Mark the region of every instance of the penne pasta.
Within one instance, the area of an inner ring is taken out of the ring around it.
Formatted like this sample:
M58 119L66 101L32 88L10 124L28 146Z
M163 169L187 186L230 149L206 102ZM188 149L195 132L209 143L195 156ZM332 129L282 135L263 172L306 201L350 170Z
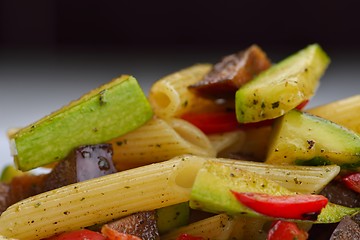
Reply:
M188 201L193 180L202 164L202 160L177 158L173 160L117 173L67 186L28 198L9 207L0 217L0 232L3 236L24 239L41 239L62 232L78 229L95 224L107 222L138 211L151 210L183 202Z
M193 93L188 88L188 86L199 81L211 70L212 66L211 64L198 64L169 75L159 80L152 85L149 94L149 101L153 108L155 115L161 118L166 118L177 117L186 112L200 110L204 111L204 107L214 105L214 101L199 97Z
M244 143L245 139L245 132L241 130L237 130L239 131L235 131L218 134L214 134L208 135L208 137L211 143L217 154L218 154L227 149L233 147L231 146L236 145L235 149L236 148L240 148Z
M352 130L360 134L360 95L355 95L350 97L336 101L323 105L307 110L309 113L325 118Z
M183 120L174 118L166 120L155 118L146 124L138 129L118 138L114 139L110 141L113 147L113 162L118 170L122 170L140 166L152 163L164 161L179 155L190 154L201 156L213 157L217 154L207 136L201 131L193 125Z
M61 232L74 230L100 223L104 223L139 211L151 210L183 202L189 201L191 189L198 172L206 161L214 161L259 174L278 183L292 191L304 193L318 192L340 171L338 166L311 167L297 166L279 166L253 162L236 160L202 157L190 155L183 155L164 162L148 165L70 185L34 196L10 206L0 217L0 233L5 236L23 239L44 238Z
M193 236L200 236L204 239L210 239L223 240L234 239L229 237L232 232L233 228L235 222L233 217L228 216L225 214L220 214L193 223L183 227L179 228L168 233L162 236L161 235L161 240L175 240L182 234L189 234Z

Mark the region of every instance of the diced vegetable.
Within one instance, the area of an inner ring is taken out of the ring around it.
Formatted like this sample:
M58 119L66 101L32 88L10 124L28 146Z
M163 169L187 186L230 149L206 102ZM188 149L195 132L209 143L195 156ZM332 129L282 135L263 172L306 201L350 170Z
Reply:
M106 240L142 240L142 239L134 235L119 232L113 229L112 229L106 225L104 225L101 230L102 233L106 236Z
M316 220L317 216L326 205L328 203L328 199L321 195L312 195L310 194L306 195L302 194L298 195L288 195L276 196L267 194L231 191L238 201L242 204L257 212L267 216L278 218L296 219L307 220Z
M271 66L271 62L266 55L266 54L258 45L253 45L242 51L223 57L223 60L214 65L213 69L200 81L189 86L189 89L202 96L213 98L233 98L236 91L243 85L254 78L254 76L267 69Z
M20 130L13 135L11 141L13 146L15 161L19 169L24 170L28 170L60 160L67 156L73 148L82 145L102 143L131 131L142 125L152 117L152 109L136 79L130 76L122 76L92 91L66 106L34 123Z
M84 239L91 240L104 240L107 238L100 233L93 231L85 229L81 229L83 230L77 230L56 235L52 237L47 238L47 240L86 240Z
M329 58L319 45L313 44L287 58L279 63L273 66L261 73L251 81L240 88L236 93L236 109L237 119L240 123L257 122L267 119L272 119L280 116L294 108L302 102L311 98L314 94L318 86L320 77L323 75L329 63Z
M91 145L80 146L74 149L69 156L62 160L57 164L48 175L45 180L43 186L43 191L47 191L51 190L75 183L114 173L116 172L112 159L112 153L113 153L111 144L97 144Z
M175 240L204 240L204 238L200 236L195 236L188 234L182 234Z
M3 169L0 180L1 182L10 183L13 178L13 177L18 176L24 174L23 172L17 169L12 165L8 165Z
M267 238L267 240L306 240L308 237L308 233L300 229L299 228L294 222L290 222L278 220L275 223L269 231Z
M155 210L149 211L140 211L132 214L113 221L107 223L104 227L112 229L120 233L124 233L143 239L159 240L159 232L157 226L156 218L157 218Z
M292 110L287 113L283 116L275 121L272 135L267 157L266 162L272 164L288 164L311 165L337 164L343 167L357 167L360 163L360 135L330 121L303 112Z
M241 192L249 192L270 194L274 196L292 195L297 193L290 191L274 182L261 176L258 174L243 170L230 165L224 165L214 162L206 162L202 168L199 171L195 179L191 193L190 200L190 207L196 209L216 213L226 213L230 215L245 215L257 217L263 216L258 213L250 209L236 200L230 190ZM326 223L337 222L346 215L353 214L360 211L360 208L349 208L329 203L323 208L315 223Z
M342 181L344 182L346 186L356 192L360 193L360 172L356 172L347 175L343 177L342 176Z
M183 114L181 118L191 123L197 127L201 130L206 134L211 134L222 133L232 131L239 129L245 129L257 128L265 126L269 126L273 123L273 119L265 120L258 122L239 124L237 120L235 111L226 111L228 112L222 111L224 112L210 112L196 113L192 112ZM295 107L300 110L309 102L306 100Z
M185 203L181 203L169 206L162 208L156 210L157 218L157 225L159 233L162 234L167 232L171 230L185 225L189 223L189 218L190 210L188 202L183 202Z
M191 123L197 127L201 130L206 134L210 134L227 132L232 131L239 129L240 126L236 119L235 112L209 112L207 113L188 113L181 116L181 118Z

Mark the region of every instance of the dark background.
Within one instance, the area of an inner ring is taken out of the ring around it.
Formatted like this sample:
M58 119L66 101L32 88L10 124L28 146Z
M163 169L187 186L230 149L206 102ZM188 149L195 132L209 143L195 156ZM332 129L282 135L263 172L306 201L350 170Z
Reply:
M215 62L223 56L243 49L254 43L260 45L275 63L279 60L311 43L319 43L331 57L332 62L321 82L318 92L309 106L318 105L359 93L360 59L360 21L357 0L329 1L269 1L231 1L227 0L217 1L135 1L125 0L121 1L47 0L0 0L0 166L11 161L6 134L7 128L24 126L59 108L91 89L121 74L131 74L136 77L146 92L154 81L165 75L198 62Z
M131 46L162 47L172 47L180 45L199 45L203 47L218 45L236 45L242 47L256 42L261 45L268 46L293 46L297 47L314 42L320 42L324 47L347 48L359 48L359 13L356 1L283 1L231 1L227 0L219 1L132 1L128 0L110 1L79 1L61 0L57 1L43 0L31 1L9 0L1 0L1 15L0 42L2 47L46 47L54 49L69 47L101 47L105 46L113 48Z

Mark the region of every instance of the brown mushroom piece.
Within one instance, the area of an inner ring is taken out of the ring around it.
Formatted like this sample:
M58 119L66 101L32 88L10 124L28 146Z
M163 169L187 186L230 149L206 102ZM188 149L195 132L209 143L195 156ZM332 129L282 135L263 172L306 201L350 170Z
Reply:
M213 69L205 76L203 80L187 87L192 91L201 96L209 98L233 98L236 91L243 85L252 79L261 72L267 69L271 66L271 62L264 51L258 45L251 45L250 47L237 53L226 56L218 63L214 65Z
M142 239L151 240L159 240L160 238L157 226L156 213L155 211L142 211L144 212L139 212L122 218L113 222L107 224L107 226L119 232L133 235L138 237Z

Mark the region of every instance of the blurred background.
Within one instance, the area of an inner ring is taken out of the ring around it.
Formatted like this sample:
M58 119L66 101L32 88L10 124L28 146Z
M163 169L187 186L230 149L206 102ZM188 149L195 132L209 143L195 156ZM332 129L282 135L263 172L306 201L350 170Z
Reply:
M146 93L153 82L165 75L198 62L217 62L222 56L239 51L255 43L264 49L272 61L276 62L309 44L317 42L325 49L332 59L331 65L322 80L318 93L310 103L309 107L322 104L360 93L360 46L358 9L355 0L331 1L255 1L245 0L231 1L227 0L217 1L132 1L128 0L108 1L61 0L56 1L46 0L27 1L15 0L0 0L0 168L11 161L6 133L9 128L25 126L68 103L90 90L122 74L130 74L136 77Z

